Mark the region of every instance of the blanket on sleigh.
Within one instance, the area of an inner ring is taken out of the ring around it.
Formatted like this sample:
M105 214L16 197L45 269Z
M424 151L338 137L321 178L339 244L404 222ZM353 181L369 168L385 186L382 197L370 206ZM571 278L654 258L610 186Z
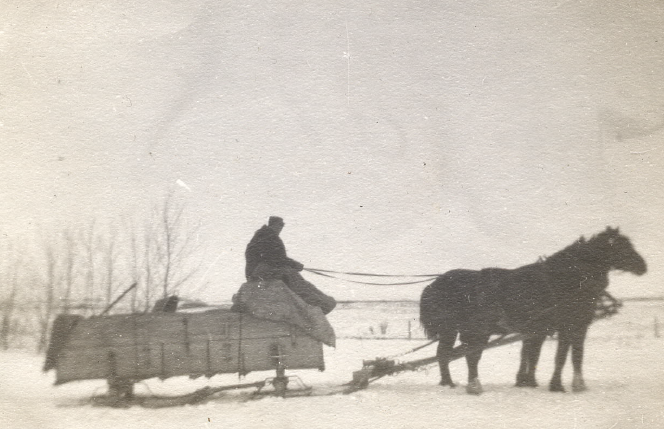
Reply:
M283 281L275 279L270 280L250 281L242 285L236 295L233 296L233 310L247 313L257 318L285 323L301 328L305 333L331 347L335 347L336 341L334 330L327 319L321 308L308 304L288 287Z

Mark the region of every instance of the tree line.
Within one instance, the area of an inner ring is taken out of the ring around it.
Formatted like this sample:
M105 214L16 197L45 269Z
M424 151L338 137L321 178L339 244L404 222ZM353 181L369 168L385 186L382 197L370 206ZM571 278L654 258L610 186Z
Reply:
M178 200L172 191L149 208L149 212L140 216L132 215L107 220L91 219L86 223L41 235L34 243L23 242L19 243L0 242L0 348L5 350L13 346L20 347L32 343L40 353L46 349L51 323L58 313L73 313L88 316L98 314L131 286L136 284L122 299L122 310L134 312L146 312L151 310L157 300L178 293L187 285L200 280L199 276L202 245L199 241L200 223L188 216L185 204Z

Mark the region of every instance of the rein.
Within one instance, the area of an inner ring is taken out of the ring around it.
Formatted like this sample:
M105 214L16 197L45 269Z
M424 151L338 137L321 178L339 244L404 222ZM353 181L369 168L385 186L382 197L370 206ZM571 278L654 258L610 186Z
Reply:
M420 277L437 277L442 275L445 273L427 274L417 274L413 275L395 274L379 274L371 273L349 272L334 271L315 268L304 268L304 270L308 271L326 273L338 274L360 276L383 277L403 278Z
M389 286L406 285L410 285L430 282L443 274L429 274L407 275L373 274L375 273L343 272L311 268L304 268L304 270L320 276L336 279L352 283L370 285ZM339 275L361 276L368 277L380 277L403 278L424 278L423 280L419 280L403 282L369 282L346 279L338 276Z

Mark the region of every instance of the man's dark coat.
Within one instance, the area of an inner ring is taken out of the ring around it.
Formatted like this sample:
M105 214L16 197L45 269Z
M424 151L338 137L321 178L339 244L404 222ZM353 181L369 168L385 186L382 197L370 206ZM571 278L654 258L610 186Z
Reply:
M297 270L302 270L302 264L292 259L287 257L285 246L283 242L275 231L265 225L257 230L253 237L247 246L245 253L246 262L245 271L245 275L248 281L259 263L265 263L274 268L287 267L295 268Z

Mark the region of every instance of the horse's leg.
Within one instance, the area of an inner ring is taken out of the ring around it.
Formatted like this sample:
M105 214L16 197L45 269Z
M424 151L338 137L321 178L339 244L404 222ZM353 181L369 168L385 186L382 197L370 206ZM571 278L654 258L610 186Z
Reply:
M566 392L562 384L562 371L565 364L570 345L570 335L566 329L561 329L558 333L558 345L555 360L555 369L550 383L549 390L556 392Z
M539 335L529 340L531 343L529 359L529 364L528 373L526 378L526 382L528 387L537 387L536 374L537 367L541 352L543 344L546 338L546 335Z
M443 386L449 386L453 388L457 385L452 381L449 369L449 362L451 354L457 335L457 331L449 331L447 332L439 333L439 341L437 351L441 379L439 384Z
M479 334L473 336L468 342L468 347L471 352L466 355L466 359L468 368L468 384L466 389L467 393L479 395L483 390L478 375L478 367L484 348L488 342L489 336Z
M584 350L584 344L588 326L586 325L579 328L573 335L572 342L572 360L574 373L573 375L572 390L575 392L579 392L587 390L582 373L582 366Z
M523 387L527 386L525 382L528 370L528 363L529 365L528 357L530 353L528 340L523 340L521 349L520 358L520 364L519 369L517 373L515 387Z
M521 354L521 363L517 377L516 387L536 387L539 385L536 381L536 371L543 343L546 337L545 335L539 335L525 340L523 342Z

